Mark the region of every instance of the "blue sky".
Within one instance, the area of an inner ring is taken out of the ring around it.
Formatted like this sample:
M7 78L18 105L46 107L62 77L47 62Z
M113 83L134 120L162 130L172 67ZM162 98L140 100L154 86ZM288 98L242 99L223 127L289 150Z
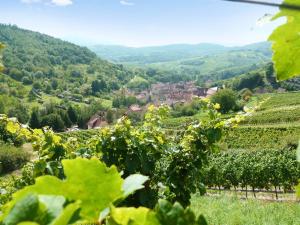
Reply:
M219 0L100 0L0 0L1 12L0 23L16 24L20 27L40 32L81 44L117 44L131 46L148 46L181 43L200 43L205 42L229 45L242 45L266 40L271 31L279 22L273 22L262 25L258 21L266 14L273 14L277 12L277 8L226 2ZM281 2L278 0L273 0L273 2Z

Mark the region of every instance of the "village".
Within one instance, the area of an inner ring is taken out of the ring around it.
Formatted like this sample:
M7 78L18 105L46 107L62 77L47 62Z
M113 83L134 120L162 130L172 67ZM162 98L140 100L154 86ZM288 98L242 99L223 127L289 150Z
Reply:
M151 103L156 106L163 105L167 105L173 107L178 104L183 104L191 102L195 97L202 98L206 98L211 96L218 91L218 87L205 88L196 86L195 82L190 82L168 83L156 83L151 85L148 89L144 90L131 90L129 89L123 90L122 95L130 96L134 96L138 101L146 103L142 105L138 104L134 104L130 105L124 114L127 115L136 115L143 114ZM107 112L99 112L91 117L87 124L87 129L95 129L107 126L109 124L107 120Z

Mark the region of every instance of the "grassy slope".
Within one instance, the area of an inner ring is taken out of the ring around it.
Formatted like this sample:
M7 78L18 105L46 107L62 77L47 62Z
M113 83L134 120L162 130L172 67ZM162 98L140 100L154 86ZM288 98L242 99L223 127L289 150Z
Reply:
M279 93L265 94L254 96L247 106L253 107L259 104L259 102L264 101L264 102L258 110L237 128L227 131L223 141L222 142L222 146L226 148L243 149L257 149L262 148L267 149L278 148L282 148L291 143L297 143L300 138L300 92L290 92L288 93ZM164 125L168 132L170 129L172 132L184 129L185 125L196 119L203 117L203 114L198 114L192 117L169 118L164 121ZM229 117L233 115L224 115L224 117Z
M208 219L208 224L217 225L286 225L293 225L300 224L300 217L298 216L300 211L300 204L296 203L291 203L267 202L256 200L240 200L234 197L223 196L213 197L203 197L195 196L192 200L192 209L198 214L202 214Z
M266 94L256 96L248 105L254 105L261 101L265 100L259 109L251 116L238 128L231 130L227 133L223 143L229 148L241 148L245 149L254 148L262 148L266 149L277 148L282 148L291 143L297 143L300 138L300 92L292 92L294 93Z
M287 93L266 94L260 95L254 98L249 104L252 105L258 104L261 100L263 103L255 113L250 117L246 120L244 124L260 124L258 125L267 124L292 123L295 124L300 122L300 92L291 92Z

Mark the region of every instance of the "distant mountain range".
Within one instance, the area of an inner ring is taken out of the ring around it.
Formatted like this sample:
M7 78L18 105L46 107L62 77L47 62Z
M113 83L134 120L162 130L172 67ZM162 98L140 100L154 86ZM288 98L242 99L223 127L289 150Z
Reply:
M106 59L112 62L124 64L130 66L143 68L149 71L148 75L155 80L164 82L173 81L173 82L189 80L199 80L200 84L209 80L216 81L230 78L261 68L271 61L272 52L271 51L271 45L268 41L259 43L237 47L230 47L214 44L199 44L195 45L183 44L165 46L136 48L120 46L99 45L90 47L99 57Z
M119 63L142 65L145 64L163 63L167 62L176 61L186 60L192 58L205 57L227 53L234 52L251 52L256 53L261 56L267 58L265 59L270 59L271 55L271 44L267 42L262 42L249 45L238 47L228 47L220 45L214 44L205 43L192 45L193 44L179 44L162 46L148 47L142 47L138 48L121 46L115 45L102 45L90 46L89 48L98 55L98 56L111 61Z

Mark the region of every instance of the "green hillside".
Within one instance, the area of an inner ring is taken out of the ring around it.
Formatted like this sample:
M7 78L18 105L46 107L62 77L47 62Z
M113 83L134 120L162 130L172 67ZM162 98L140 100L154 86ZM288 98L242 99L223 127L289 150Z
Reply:
M227 148L242 149L280 149L289 146L297 146L300 136L300 92L292 92L288 93L280 93L264 94L253 97L249 104L251 106L259 104L259 102L263 102L259 108L250 116L246 118L239 127L228 131L223 143Z
M181 60L187 58L203 55L213 54L223 52L227 48L221 45L211 44L200 44L196 45L182 44L176 44L174 45L161 46L149 47L142 47L138 48L121 46L111 45L99 45L88 47L98 55L102 57L110 60L115 62L133 64L146 64L162 62L168 62L176 60Z
M112 61L120 63L135 64L141 64L139 65L164 62L168 62L181 60L185 60L189 58L193 58L218 54L227 52L236 51L249 51L258 52L267 57L271 57L270 44L265 42L258 43L239 47L226 47L221 45L205 43L192 45L193 44L178 44L162 46L146 47L137 47L139 48L121 46L113 45L102 45L90 46L89 48L93 51L99 56Z
M133 72L126 69L120 65L116 65L100 59L92 52L86 48L77 46L73 44L42 34L22 29L15 26L5 25L0 25L0 41L6 45L3 54L3 63L5 67L4 74L8 75L15 80L20 82L29 89L33 88L40 93L45 93L52 96L56 96L65 92L74 99L79 98L80 95L86 97L100 93L106 93L119 88L134 76ZM93 90L91 84L95 80L102 82L102 86L97 89Z
M19 121L25 124L28 123L36 128L43 126L50 126L56 131L61 131L78 123L80 127L85 128L87 122L92 115L101 110L105 110L111 107L112 103L112 97L114 92L124 86L134 77L139 75L140 71L135 71L125 68L123 65L110 63L97 57L97 55L88 49L43 34L22 29L15 26L0 24L0 43L4 44L2 61L4 68L0 74L0 114L4 113L12 117L17 117ZM73 116L73 122L69 117Z
M90 47L97 55L114 62L121 63L133 66L147 67L147 75L153 80L165 82L175 82L185 80L198 80L200 83L209 80L217 80L230 78L260 67L271 60L271 56L270 43L264 42L240 47L227 47L219 45L211 44L185 45L175 45L152 47L136 48L132 48L120 46L94 46Z

